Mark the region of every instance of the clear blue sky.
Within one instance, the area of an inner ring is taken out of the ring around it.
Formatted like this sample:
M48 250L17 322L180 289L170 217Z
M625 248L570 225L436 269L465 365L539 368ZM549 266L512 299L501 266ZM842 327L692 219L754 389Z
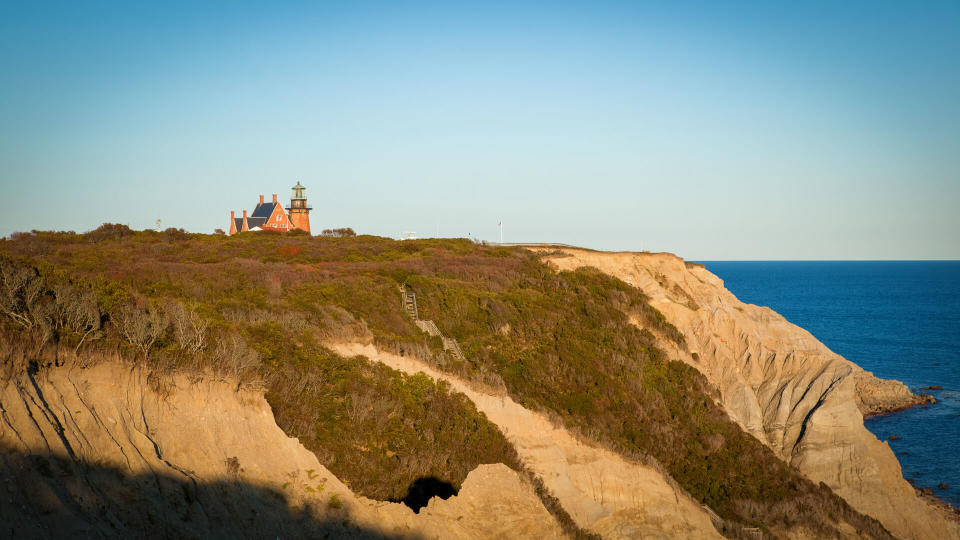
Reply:
M923 1L623 3L588 2L286 3L179 3L0 2L0 235L31 229L89 230L108 220L148 229L159 216L164 225L205 232L227 227L229 209L252 208L259 193L287 200L297 180L306 185L314 229L350 226L359 232L395 236L401 231L496 240L501 219L507 241L557 241L599 248L671 251L692 259L761 259L960 258L960 2Z

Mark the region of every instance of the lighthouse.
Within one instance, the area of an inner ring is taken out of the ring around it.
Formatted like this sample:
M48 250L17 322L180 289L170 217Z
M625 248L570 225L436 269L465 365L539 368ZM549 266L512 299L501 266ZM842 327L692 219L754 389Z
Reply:
M296 186L292 187L292 193L290 205L287 209L291 225L291 228L304 230L310 233L309 213L312 207L307 204L305 193L305 187L298 181Z

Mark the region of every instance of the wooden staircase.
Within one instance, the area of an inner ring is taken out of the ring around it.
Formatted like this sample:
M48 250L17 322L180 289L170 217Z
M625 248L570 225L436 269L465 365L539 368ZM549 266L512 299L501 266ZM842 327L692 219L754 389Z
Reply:
M403 309L421 330L431 336L440 337L445 351L458 360L465 360L465 357L456 340L452 338L445 337L433 321L419 319L415 293L408 286L404 285L400 288Z
M407 314L415 321L419 320L415 293L407 287L405 285L402 290L402 297L403 307Z
M442 335L435 323L431 320L415 320L416 325L423 331L427 333L432 336L442 336Z
M445 351L449 353L455 358L459 360L466 360L463 353L455 339L451 338L442 337L444 348Z

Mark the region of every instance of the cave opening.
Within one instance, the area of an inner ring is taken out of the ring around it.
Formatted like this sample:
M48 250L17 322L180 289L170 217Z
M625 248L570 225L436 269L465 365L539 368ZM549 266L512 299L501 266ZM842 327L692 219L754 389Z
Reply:
M418 478L410 485L404 498L399 501L412 509L415 513L419 513L420 509L426 506L431 498L438 497L445 500L452 496L456 495L457 491L451 483L431 476Z

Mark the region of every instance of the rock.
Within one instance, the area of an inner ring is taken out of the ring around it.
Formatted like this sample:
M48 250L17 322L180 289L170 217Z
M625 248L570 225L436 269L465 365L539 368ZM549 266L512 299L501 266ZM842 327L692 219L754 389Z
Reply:
M430 538L444 539L449 538L472 539L481 537L538 539L545 536L561 537L562 533L555 519L547 512L529 484L522 480L518 473L500 463L479 466L468 474L458 494L447 499L434 496L415 518L406 520L414 530L418 528L428 534Z
M936 391L942 390L942 386L940 385L932 385L925 387L921 388L921 390L938 390Z
M865 417L875 416L897 412L917 406L935 403L936 399L932 396L925 394L915 394L910 391L907 386L898 381L878 379L865 371L857 375L857 386L856 390L857 406Z
M945 490L949 489L949 487L946 483L942 482L940 482L937 486L937 488L941 490Z
M901 440L901 437L900 437L896 435L890 435L888 438L888 440L894 441Z

